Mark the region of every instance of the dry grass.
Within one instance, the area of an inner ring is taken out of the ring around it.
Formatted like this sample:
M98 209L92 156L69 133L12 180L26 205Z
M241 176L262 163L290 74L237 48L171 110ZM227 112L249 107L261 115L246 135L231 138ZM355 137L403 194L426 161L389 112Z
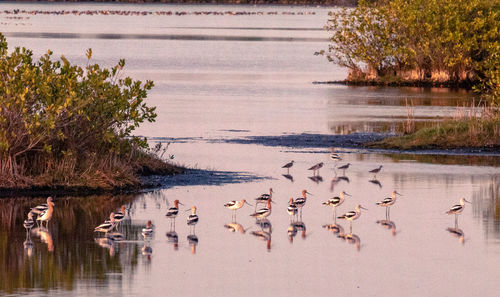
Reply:
M431 126L421 128L409 134L398 137L387 138L382 141L370 144L369 146L374 147L401 149L419 149L438 148L442 149L459 148L500 148L500 115L499 110L493 107L483 105L480 107L464 107L458 108L454 116L446 119L441 122L432 124ZM412 107L407 106L408 114L407 120L403 125L403 132L408 133L414 126L413 114Z

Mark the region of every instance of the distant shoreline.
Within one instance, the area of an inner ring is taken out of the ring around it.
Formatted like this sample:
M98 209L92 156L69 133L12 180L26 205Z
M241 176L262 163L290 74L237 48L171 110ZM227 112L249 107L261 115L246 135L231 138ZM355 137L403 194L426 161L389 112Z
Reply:
M103 3L112 4L176 4L187 4L192 5L192 4L215 5L278 5L301 6L356 6L358 1L356 0L281 0L273 1L259 0L255 1L247 0L188 0L115 0L104 0L100 1L84 0L11 0L7 2L40 3L92 3L99 4Z

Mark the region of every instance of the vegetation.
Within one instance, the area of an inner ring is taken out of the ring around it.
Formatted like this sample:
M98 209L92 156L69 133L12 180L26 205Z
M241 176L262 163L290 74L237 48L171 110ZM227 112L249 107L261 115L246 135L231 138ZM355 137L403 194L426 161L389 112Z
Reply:
M146 140L132 135L135 128L145 121L153 122L156 116L154 107L148 107L144 101L148 92L153 86L153 82L134 81L129 77L121 78L125 63L123 59L112 69L106 69L90 62L92 50L87 51L88 64L83 68L73 65L63 56L58 61L53 61L51 50L42 56L38 61L34 61L32 52L25 48L15 48L10 54L5 37L0 34L0 187L7 188L38 186L83 186L108 188L121 187L138 183L136 172L141 170L146 163L164 169L170 167L149 152Z
M500 2L493 0L382 0L378 1L361 1L355 9L340 9L332 12L325 28L331 33L331 43L326 54L329 61L350 69L349 81L373 81L378 83L395 84L409 82L427 82L436 84L461 85L472 86L486 96L492 104L500 106Z

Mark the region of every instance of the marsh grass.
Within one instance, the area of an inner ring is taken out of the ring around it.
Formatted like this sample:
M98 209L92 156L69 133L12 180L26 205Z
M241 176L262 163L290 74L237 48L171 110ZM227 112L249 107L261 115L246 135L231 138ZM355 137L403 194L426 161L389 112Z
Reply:
M415 127L413 112L413 106L407 104L407 119L403 124L403 129L404 135L396 137L387 138L378 142L371 143L367 146L373 147L401 149L440 149L463 148L500 148L500 113L498 109L494 107L481 104L477 106L473 103L470 107L464 106L458 108L452 117L446 118L441 122L432 123L414 131Z

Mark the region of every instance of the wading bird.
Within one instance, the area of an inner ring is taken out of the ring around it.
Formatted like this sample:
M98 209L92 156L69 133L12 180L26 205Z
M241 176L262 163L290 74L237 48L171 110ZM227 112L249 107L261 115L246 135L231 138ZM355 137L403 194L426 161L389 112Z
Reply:
M101 232L106 234L107 233L111 231L115 226L114 212L112 212L109 217L110 217L110 220L107 220L103 223L98 226L94 229L94 232Z
M322 205L331 206L333 207L333 214L335 220L336 214L336 207L341 205L344 201L345 200L345 196L352 196L343 191L341 191L339 195L331 198L327 201L322 203L324 204Z
M252 206L252 205L245 201L247 200L244 199L239 201L232 200L234 201L230 201L224 204L224 208L225 207L233 211L233 217L237 216L236 215L236 210L237 210L243 207L245 203L246 204Z
M153 233L152 223L149 219L145 228L143 228L141 233L144 238L146 238L151 237Z
M289 205L287 208L287 212L291 217L292 222L298 212L298 210L297 206L294 202L293 198L290 198Z
M458 220L458 216L463 210L465 206L465 203L471 203L464 198L461 198L460 200L460 204L455 205L450 208L450 210L445 213L450 215L453 214L455 215L455 225L457 225Z
M319 169L323 167L324 163L323 162L319 162L321 163L318 163L309 168L308 169L308 170L312 170L313 172L313 176L317 176L315 175L319 174ZM318 171L317 173L315 172Z
M41 226L43 226L43 222L46 222L46 228L48 228L48 223L51 219L54 211L54 207L55 205L52 201L52 197L48 197L47 200L48 207L45 211L40 213L36 220L41 222Z
M270 198L267 202L267 207L263 208L262 208L258 210L249 216L255 217L257 219L262 219L268 217L271 213L272 209L271 208L271 200Z
M187 220L187 224L188 226L192 226L194 233L194 228L197 223L199 220L199 218L197 214L196 213L197 209L196 206L192 206L191 209L191 214L188 216Z
M356 206L354 211L350 211L346 213L341 216L337 217L338 219L342 219L346 220L350 222L350 233L352 233L352 221L357 219L360 217L361 213L361 209L368 210L359 204Z
M302 190L302 197L296 198L294 202L294 203L300 210L300 215L302 215L302 208L305 204L307 200L307 194L312 195L312 194L307 191L308 190L304 190L306 189Z
M293 166L294 162L293 159L292 161L282 166L282 168L286 168L287 169L287 173L289 173L289 169Z
M343 175L345 175L345 170L346 170L350 167L351 163L348 163L344 165L337 168L343 170Z
M390 214L390 206L392 206L396 201L397 196L395 195L403 196L395 190L394 190L391 197L388 197L376 203L378 205L384 207L386 207L386 218L388 218Z
M175 200L174 202L174 206L169 208L165 216L168 218L172 219L172 220L175 225L175 218L177 217L179 210L179 204L183 205L179 200Z
M380 172L383 166L381 164L378 168L371 170L368 172L374 174L374 180L376 180L376 174Z

